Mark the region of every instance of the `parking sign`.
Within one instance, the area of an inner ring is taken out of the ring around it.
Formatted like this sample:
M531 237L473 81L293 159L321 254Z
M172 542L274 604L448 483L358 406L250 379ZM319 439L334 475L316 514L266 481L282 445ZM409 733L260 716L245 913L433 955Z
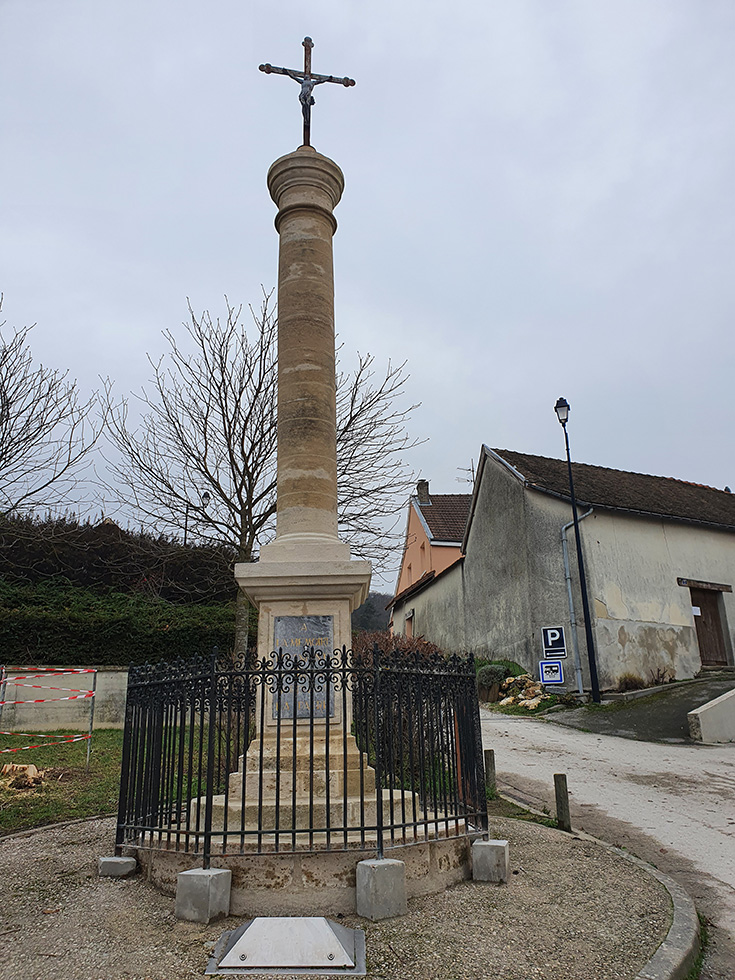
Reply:
M543 654L544 658L554 658L558 659L567 657L564 630L563 626L542 627L542 636Z

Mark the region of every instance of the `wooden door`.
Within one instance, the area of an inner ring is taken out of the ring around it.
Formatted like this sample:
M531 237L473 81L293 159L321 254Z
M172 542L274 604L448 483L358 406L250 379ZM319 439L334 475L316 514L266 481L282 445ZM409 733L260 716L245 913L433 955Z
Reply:
M715 590L690 589L700 655L703 666L727 666L727 661L718 599L720 595Z

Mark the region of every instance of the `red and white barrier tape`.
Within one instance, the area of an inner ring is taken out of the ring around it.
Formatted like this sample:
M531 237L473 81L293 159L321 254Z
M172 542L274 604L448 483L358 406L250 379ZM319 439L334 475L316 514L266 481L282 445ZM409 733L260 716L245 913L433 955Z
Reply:
M15 700L6 700L0 701L0 707L4 705L31 704L59 702L78 699L85 699L96 696L94 691L89 691L80 694L72 695L68 697L41 699ZM58 690L65 690L63 689L55 689Z
M20 679L38 679L50 676L54 677L69 674L96 673L95 668L49 668L46 672L37 674L15 674L2 679L16 687L22 686L45 691L66 691L71 693L69 697L34 699L12 700L0 700L0 706L9 705L46 703L95 697L95 689L75 689L53 686L29 684Z
M10 683L17 687L19 686L28 687L36 689L49 690L62 690L80 693L88 691L90 689L72 689L47 685L35 685L23 683L13 679Z
M35 744L11 748L0 749L0 754L16 752L25 750L75 742L84 740L88 740L92 737L89 733L76 735L62 739L55 738L55 736L44 736L40 734L5 732L0 731L0 735L49 739L49 741Z
M7 674L8 679L13 678L23 678L27 679L40 678L56 675L72 674L95 673L97 668L35 668L42 672L36 673L27 673L24 671Z

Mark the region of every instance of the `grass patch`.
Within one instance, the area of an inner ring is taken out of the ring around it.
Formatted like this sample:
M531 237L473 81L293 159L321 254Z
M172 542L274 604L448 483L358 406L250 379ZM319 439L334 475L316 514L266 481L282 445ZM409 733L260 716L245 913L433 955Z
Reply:
M0 836L53 823L115 812L117 808L123 733L113 729L99 729L93 733L89 771L86 767L86 741L0 754L0 769L5 763L32 764L46 773L41 786L27 789L11 789L7 778L0 779ZM0 749L11 748L46 740L2 735L0 739ZM77 733L60 730L41 734L66 737Z
M495 817L505 817L519 820L527 822L534 822L547 827L554 828L558 827L556 820L550 816L542 816L527 810L521 806L499 796L497 796L493 799L488 801L488 815L490 818Z
M709 940L708 927L708 921L704 915L697 913L700 925L700 948L696 959L690 971L684 980L699 980Z

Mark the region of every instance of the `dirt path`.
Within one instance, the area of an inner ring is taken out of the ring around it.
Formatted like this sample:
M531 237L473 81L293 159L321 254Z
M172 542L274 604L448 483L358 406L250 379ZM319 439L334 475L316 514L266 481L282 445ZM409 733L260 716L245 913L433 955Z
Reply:
M567 772L573 826L625 848L680 881L712 924L711 945L701 980L733 980L735 969L735 745L711 746L651 743L575 730L547 722L483 712L483 740L486 748L494 748L500 788L540 808L554 809L553 773Z

